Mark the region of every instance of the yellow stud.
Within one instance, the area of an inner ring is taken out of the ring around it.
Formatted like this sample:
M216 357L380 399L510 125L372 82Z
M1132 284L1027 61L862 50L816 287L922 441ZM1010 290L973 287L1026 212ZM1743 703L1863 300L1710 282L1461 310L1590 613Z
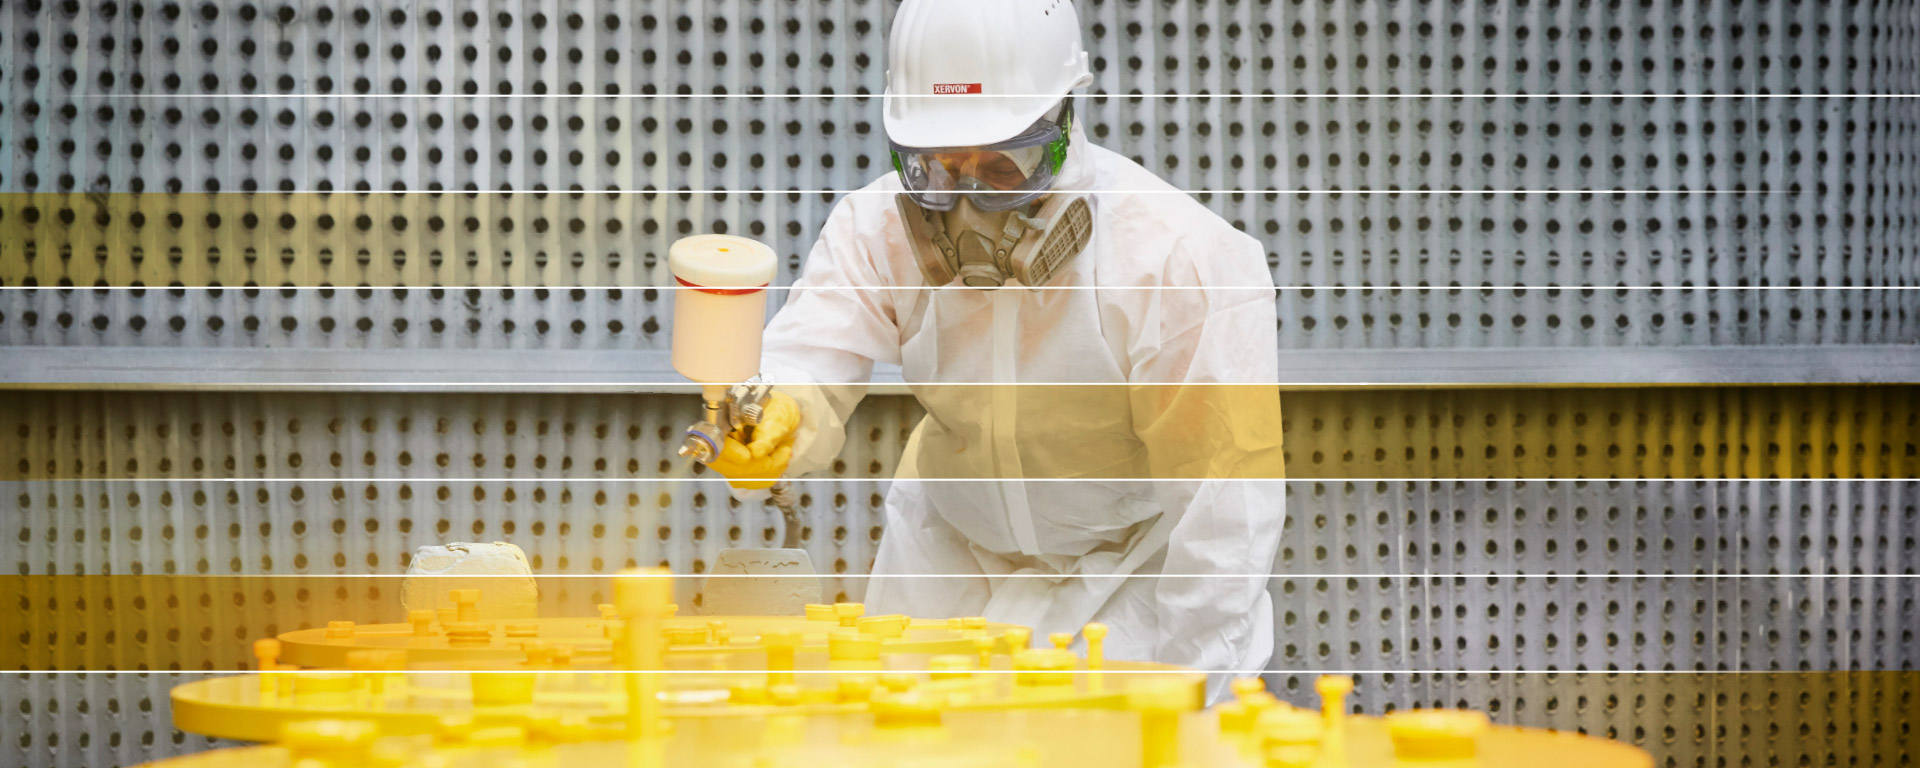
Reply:
M641 673L623 675L627 707L627 738L641 743L641 749L648 754L655 752L664 739L664 725L659 694L663 684L658 673L665 669L662 631L673 591L672 573L664 568L624 570L614 582L614 601L626 625L624 643L626 647L625 660L630 668Z
M862 674L851 674L837 677L836 699L844 703L859 703L869 701L872 695L877 682L873 676Z
M861 633L883 638L898 638L903 636L910 622L909 616L895 614L891 615L858 618L856 624Z
M487 645L491 643L491 625L480 623L456 623L446 627L446 635L450 645L461 646Z
M355 633L355 621L328 621L325 631L325 637L331 639L341 639L352 638Z
M451 590L449 594L449 600L455 604L455 621L462 623L471 623L479 621L477 610L477 604L481 598L481 590L469 588Z
M377 735L376 727L370 722L346 720L301 720L287 723L281 729L279 744L288 750L288 765L349 765L363 762Z
M538 623L526 622L507 623L504 630L507 638L527 638L538 637L539 633Z
M837 631L829 635L828 649L830 661L877 661L880 657L882 639L876 636L864 635L857 632Z
M865 606L861 603L835 603L834 611L841 627L853 628L857 626L858 619L865 614Z
M1343 720L1346 714L1345 698L1354 689L1354 681L1349 675L1323 675L1317 678L1315 687L1321 698L1321 715L1330 727L1337 725Z
M281 650L280 640L271 638L264 638L256 641L253 645L253 651L260 670L265 672L278 670L277 660Z
M917 681L912 674L900 672L890 672L879 675L879 684L888 692L894 694L904 693L916 687Z
M788 630L779 630L765 633L762 638L767 654L768 685L791 683L794 678L793 674L795 654L801 640L800 633Z
M1073 642L1074 636L1070 633L1050 633L1049 640L1053 647L1058 650L1069 650Z
M1072 672L1077 661L1071 652L1057 649L1028 649L1015 653L1012 660L1016 684L1024 686L1047 685L1071 685L1075 679Z
M831 604L806 604L804 608L806 621L836 621L835 606Z
M1009 654L1014 654L1030 648L1032 631L1029 627L1010 627L1006 634Z
M280 642L276 639L268 638L255 641L253 651L262 675L259 682L262 698L273 695L279 682L278 675L273 674L279 667L277 660L281 650Z
M712 640L713 644L721 646L731 645L732 633L725 621L710 621L707 626L712 636Z
M408 620L412 627L412 632L415 637L430 637L433 633L432 627L435 617L433 610L420 609L408 611Z
M941 655L930 658L929 667L931 679L938 680L966 679L972 677L974 662L972 658L964 655Z
M1096 622L1087 624L1083 628L1083 634L1087 642L1087 667L1091 670L1099 670L1103 668L1104 662L1104 641L1109 633L1109 628L1105 624Z
M478 707L517 706L530 705L533 700L536 675L532 673L475 672L470 675L473 704Z
M1265 691L1265 681L1259 677L1235 678L1230 684L1230 689L1238 701L1244 702L1253 694Z
M692 627L670 627L665 630L665 638L669 646L694 645L705 645L708 638L708 629L702 625Z
M1149 679L1129 688L1127 702L1129 709L1139 712L1141 717L1141 765L1145 768L1171 768L1180 764L1180 721L1183 714L1196 711L1203 705L1204 687L1196 682Z
M599 616L602 620L608 620L617 619L619 615L617 606L609 603L596 605Z
M434 611L436 623L443 627L457 623L457 616L455 610L451 608L436 608Z
M979 666L983 670L992 668L992 654L995 642L992 638L984 636L974 638L974 646L977 654Z
M1309 768L1320 754L1324 732L1324 722L1309 711L1286 707L1272 707L1260 713L1256 724L1268 768Z
M1467 760L1476 757L1478 737L1489 728L1489 721L1485 713L1463 710L1415 710L1392 713L1384 717L1396 757L1402 760L1415 761Z
M566 644L555 645L551 648L552 658L552 662L555 667L566 667L570 666L574 653L574 646Z

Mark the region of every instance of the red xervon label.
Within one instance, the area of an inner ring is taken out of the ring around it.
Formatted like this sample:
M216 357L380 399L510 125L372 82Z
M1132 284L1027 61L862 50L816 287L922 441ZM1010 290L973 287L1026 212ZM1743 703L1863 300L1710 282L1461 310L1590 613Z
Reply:
M955 84L936 84L931 88L934 95L962 94L982 94L982 83L957 83Z

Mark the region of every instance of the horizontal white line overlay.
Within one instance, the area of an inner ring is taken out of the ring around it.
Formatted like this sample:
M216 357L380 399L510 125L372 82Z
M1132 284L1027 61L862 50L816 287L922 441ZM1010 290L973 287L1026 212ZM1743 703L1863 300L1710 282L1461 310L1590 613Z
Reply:
M1658 478L1406 477L1220 478L842 478L802 477L798 478L734 478L741 481L786 480L794 484L917 483L1184 483L1210 482L1229 483L1342 483L1495 484L1537 483L1582 486L1680 484L1849 484L1920 483L1920 478ZM652 478L422 477L199 478L191 477L119 478L56 478L0 480L0 487L27 484L264 484L335 483L346 484L471 483L555 485L633 483L718 483L728 480L714 475Z
M1417 675L1438 676L1461 675L1822 675L1876 673L1911 675L1920 674L1911 670L1895 669L1769 670L1700 669L1692 670L1572 669L1305 669L1283 668L1241 669L1195 669L1170 667L1165 669L1040 670L972 669L966 671L975 674L1070 674L1135 675L1203 674L1259 676L1264 675ZM507 674L568 674L591 675L642 674L741 675L766 676L769 670L643 670L621 669L588 670L522 669L481 670L409 670L359 672L355 674L436 675ZM259 673L258 669L237 668L209 670L18 670L0 672L0 676L58 675L225 675ZM794 670L781 673L799 676L845 676L850 671ZM342 670L311 669L277 671L263 674L336 674ZM911 674L932 674L943 670L886 669L869 671L897 672Z
M672 195L735 195L746 196L805 195L820 196L901 194L899 190L861 188L857 189L640 189L524 189L430 189L384 190L318 189L165 193L104 190L31 191L11 190L0 194L49 196L142 195L156 199L188 197L233 196L264 198L293 195L319 195L373 197L391 197L411 195L455 196L520 196L538 198L566 196L607 195L659 196ZM1049 190L1054 194L1121 195L1174 195L1305 196L1465 196L1515 195L1611 197L1628 196L1772 196L1805 197L1811 200L1833 197L1794 189L1642 189L1638 190L1562 189L1528 189L1416 190L1394 189L1205 189L1143 189ZM976 195L1017 194L1013 192L969 192Z
M260 93L185 93L163 94L112 93L71 93L59 97L70 99L128 99L151 100L188 99L334 99L349 100L372 99L438 100L455 101L496 99L513 100L779 100L848 99L883 101L901 99L1060 99L1062 94L911 94L893 95L882 93L596 93L432 94L410 93ZM1623 101L1640 99L1761 100L1896 99L1920 98L1920 94L1893 93L1881 94L1719 93L1696 94L1682 93L1442 93L1302 93L1190 92L1140 93L1087 92L1076 95L1089 100L1163 100L1184 99L1207 100L1458 100L1596 100Z
M1009 286L1004 290L1042 292L1069 291L1097 291L1111 293L1135 291L1211 291L1238 290L1378 292L1385 293L1411 292L1416 293L1450 292L1460 294L1494 291L1531 292L1572 292L1595 293L1624 291L1690 293L1739 292L1897 292L1920 291L1920 286L1701 286L1572 284L1568 285L1483 285L1413 286L1356 284L1288 285L1130 286ZM451 285L447 284L401 285L334 284L324 285L245 285L180 286L162 285L117 286L0 286L0 292L46 292L77 293L118 291L176 292L193 291L468 291L660 291L703 290L694 286L645 284L602 286L555 284L491 285ZM982 290L955 284L939 286L888 286L767 285L761 288L769 292L948 291Z
M1047 581L1133 579L1201 580L1210 579L1269 579L1292 580L1374 579L1453 580L1492 579L1657 580L1784 580L1841 579L1895 580L1920 579L1920 574L1877 573L1873 574L1752 574L1730 573L1690 574L1535 573L1341 573L1193 574L1142 573L1120 574L1046 574L1032 573L986 574L828 574L816 574L820 579L901 580L964 579L1034 579ZM0 577L0 582L10 578L56 579L95 578L220 579L407 579L412 575L401 573L361 574L156 573L102 574L24 574ZM603 574L532 574L530 578L611 580L660 578L686 580L727 579L788 579L788 575L675 573L671 574ZM500 579L500 574L430 574L433 579L453 578Z

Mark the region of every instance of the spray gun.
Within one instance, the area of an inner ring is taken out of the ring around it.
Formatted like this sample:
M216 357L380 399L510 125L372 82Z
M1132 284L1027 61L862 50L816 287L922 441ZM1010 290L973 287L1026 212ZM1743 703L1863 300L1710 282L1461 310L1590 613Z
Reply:
M671 347L673 365L681 374L703 386L703 418L687 428L678 455L706 464L718 458L726 436L737 430L751 431L760 421L773 387L758 376L766 302L765 292L777 268L777 257L769 246L751 239L726 235L699 235L678 240L669 249L668 266L681 290L676 292ZM770 491L785 520L785 547L798 547L801 526L790 484L782 478Z
M757 375L747 381L723 388L712 386L705 387L703 394L703 419L688 426L677 455L705 464L716 459L727 435L737 430L743 431L743 437L750 441L753 429L761 422L767 401L771 398L772 386ZM800 547L801 523L789 481L782 479L769 488L773 501L782 514L785 532L782 547L791 549Z

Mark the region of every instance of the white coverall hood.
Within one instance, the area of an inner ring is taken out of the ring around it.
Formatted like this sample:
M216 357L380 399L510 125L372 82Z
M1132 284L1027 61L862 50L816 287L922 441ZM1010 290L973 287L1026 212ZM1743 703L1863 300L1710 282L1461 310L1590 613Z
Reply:
M845 426L877 361L897 364L928 414L914 430L886 498L886 524L866 597L871 610L931 617L976 615L1035 627L1036 635L1077 631L1090 620L1108 623L1107 656L1253 675L1264 668L1272 649L1272 606L1265 588L1284 519L1274 288L1260 244L1126 158L1090 145L1079 130L1057 190L1093 192L1095 232L1087 249L1064 267L1056 290L924 288L893 201L900 184L892 173L838 202L793 291L766 331L762 371L798 400L804 413L789 475L830 468L845 441Z

